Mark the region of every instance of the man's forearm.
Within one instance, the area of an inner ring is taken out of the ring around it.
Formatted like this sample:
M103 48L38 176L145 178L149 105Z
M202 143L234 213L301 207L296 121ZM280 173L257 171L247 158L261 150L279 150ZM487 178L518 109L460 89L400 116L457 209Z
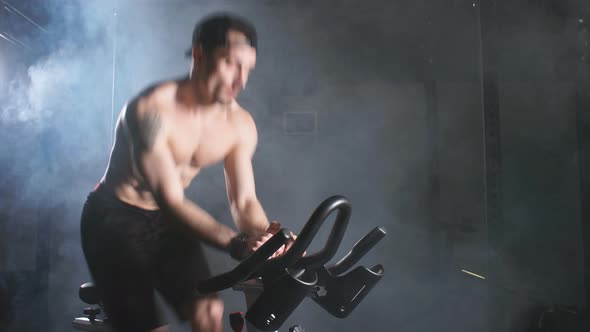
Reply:
M260 203L257 199L246 201L241 207L232 207L232 214L238 228L241 232L250 233L261 233L266 231L270 223Z
M211 215L191 201L185 198L183 201L172 205L167 205L171 213L194 230L201 239L207 243L219 249L227 251L231 240L237 233L229 227L216 221Z

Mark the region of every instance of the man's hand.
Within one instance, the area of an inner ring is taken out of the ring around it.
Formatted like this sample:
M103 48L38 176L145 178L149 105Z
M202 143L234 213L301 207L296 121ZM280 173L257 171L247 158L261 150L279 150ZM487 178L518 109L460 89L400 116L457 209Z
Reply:
M281 229L281 224L276 221L272 221L266 231L260 235L252 239L253 241L248 243L248 248L251 248L250 254L259 248L275 234ZM290 238L287 243L279 248L270 258L278 257L282 255L290 249L297 237L290 231Z
M244 259L257 250L275 234L279 231L281 227L280 223L273 221L266 230L265 232L253 235L248 235L245 233L241 233L232 239L228 248L232 257L238 260ZM285 245L281 246L270 258L278 257L284 254L291 248L297 237L297 236L290 232L290 238Z

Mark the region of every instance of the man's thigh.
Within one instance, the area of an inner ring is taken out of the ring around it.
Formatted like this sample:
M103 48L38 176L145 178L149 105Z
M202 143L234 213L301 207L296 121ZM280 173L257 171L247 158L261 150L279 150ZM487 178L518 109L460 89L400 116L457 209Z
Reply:
M201 242L191 230L187 229L182 225L172 224L173 226L167 234L166 240L158 255L156 265L156 287L167 303L171 305L180 320L190 320L193 315L193 311L196 301L201 297L197 290L198 281L209 278L211 274Z
M94 280L101 293L103 303L110 323L116 331L148 331L161 325L154 300L154 293L153 272L148 262L150 261L149 252L141 238L128 233L128 229L122 230L124 223L135 217L130 215L113 213L106 217L102 226L95 229L96 233L91 248L85 251L87 262ZM119 230L110 229L118 225Z

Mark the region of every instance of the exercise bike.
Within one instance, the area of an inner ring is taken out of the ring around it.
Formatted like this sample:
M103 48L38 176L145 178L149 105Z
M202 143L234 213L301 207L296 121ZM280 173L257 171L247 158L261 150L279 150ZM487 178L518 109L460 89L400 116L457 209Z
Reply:
M343 238L351 213L351 205L348 199L342 196L332 196L324 201L316 208L288 252L279 257L269 259L273 253L290 240L290 230L283 228L232 270L201 281L198 286L198 291L202 294L217 292L231 287L237 291L241 291L255 299L248 306L246 313L234 312L230 314L230 325L234 331L242 331L245 321L260 331L277 331L305 298L310 298L333 316L346 319L383 276L384 268L380 263L369 269L361 265L348 271L387 234L382 227L376 227L356 243L346 256L333 265L326 265L335 254ZM94 285L87 283L80 287L79 297L87 304L98 306L84 309L84 317L75 318L73 324L76 329L87 331L109 331L107 318L100 318L100 297ZM304 254L326 218L336 210L336 219L323 249L311 255ZM290 330L296 332L304 332L300 326L293 326Z

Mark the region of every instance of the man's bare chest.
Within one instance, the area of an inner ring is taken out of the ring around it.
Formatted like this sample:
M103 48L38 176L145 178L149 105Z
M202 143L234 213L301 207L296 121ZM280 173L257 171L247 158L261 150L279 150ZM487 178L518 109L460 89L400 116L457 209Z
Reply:
M193 168L203 168L223 160L228 154L236 142L237 136L231 123L222 119L195 119L188 121L180 119L176 119L171 125L168 136L168 144L178 167L187 166Z

